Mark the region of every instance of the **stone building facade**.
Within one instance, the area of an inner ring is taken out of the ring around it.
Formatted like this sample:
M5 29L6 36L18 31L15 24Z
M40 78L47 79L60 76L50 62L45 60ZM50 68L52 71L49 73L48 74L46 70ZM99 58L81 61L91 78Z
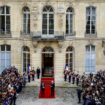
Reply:
M0 3L0 73L5 68L11 65L11 66L15 65L21 73L28 70L28 66L30 65L36 69L39 66L42 70L47 68L47 72L53 72L56 80L63 77L63 71L66 64L73 71L80 74L85 73L93 72L94 73L101 69L105 69L105 10L104 12L105 6L105 0L1 0Z

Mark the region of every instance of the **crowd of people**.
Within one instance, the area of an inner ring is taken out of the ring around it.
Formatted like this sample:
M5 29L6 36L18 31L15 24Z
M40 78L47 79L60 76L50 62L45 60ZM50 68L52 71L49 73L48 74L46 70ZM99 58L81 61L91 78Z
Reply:
M103 70L101 70L95 74L89 73L91 74L85 74L81 75L77 74L72 71L68 69L68 67L64 69L64 81L74 84L78 85L77 86L77 91L78 103L83 103L83 105L105 105L105 70L101 71Z
M91 73L87 76L84 76L84 74L81 78L82 82L82 88L83 92L82 93L83 101L84 105L105 105L105 71L99 71L98 73L94 75Z
M3 71L0 76L0 105L16 105L16 97L18 93L22 91L22 89L25 85L26 81L25 80L24 75L20 75L18 72L18 71L15 67L11 67L9 68L8 68L4 70Z

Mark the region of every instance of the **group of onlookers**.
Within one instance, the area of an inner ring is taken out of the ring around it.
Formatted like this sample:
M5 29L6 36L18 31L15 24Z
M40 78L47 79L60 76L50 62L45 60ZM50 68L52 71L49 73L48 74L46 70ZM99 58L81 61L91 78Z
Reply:
M11 67L6 69L1 73L0 78L0 105L16 105L16 97L18 93L22 91L22 89L25 85L26 82L22 75L19 74L17 69L15 67Z
M91 73L89 74L85 74L80 76L79 74L76 74L72 71L68 69L65 69L64 72L64 81L66 81L70 83L75 84L78 86L77 89L78 104L79 103L81 103L81 100L83 104L81 105L105 105L105 70L101 71L103 70L101 70L95 74Z
M99 71L98 73L94 75L91 73L87 76L83 76L81 77L82 83L82 92L83 90L82 95L84 105L105 105L105 71Z

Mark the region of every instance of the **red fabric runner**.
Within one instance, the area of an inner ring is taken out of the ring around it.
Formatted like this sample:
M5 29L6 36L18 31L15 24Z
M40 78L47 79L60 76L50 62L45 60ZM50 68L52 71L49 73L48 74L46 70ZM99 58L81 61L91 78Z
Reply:
M44 78L41 78L41 84L43 81L45 85L45 89L44 94L42 92L40 87L39 99L40 98L55 98L55 89L54 91L54 95L52 97L51 94L51 88L50 84L51 86L51 81L54 81L54 78L49 78L51 77L47 78L48 77Z

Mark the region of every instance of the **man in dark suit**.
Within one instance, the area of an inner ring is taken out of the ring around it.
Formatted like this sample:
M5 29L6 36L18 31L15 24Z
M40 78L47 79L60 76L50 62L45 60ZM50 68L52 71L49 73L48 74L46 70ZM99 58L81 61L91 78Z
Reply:
M64 70L64 81L67 81L67 70Z
M28 72L28 82L30 82L30 72Z
M54 81L51 81L51 96L54 96L55 85Z
M68 79L69 83L71 83L71 74L72 76L71 71L69 71L68 76L69 81Z
M40 77L40 68L38 67L36 71L37 75L38 80Z
M72 77L72 84L75 84L75 74L73 74Z
M41 84L41 89L43 97L45 93L45 85L43 81Z
M81 103L81 98L82 90L79 86L77 89L78 103Z

